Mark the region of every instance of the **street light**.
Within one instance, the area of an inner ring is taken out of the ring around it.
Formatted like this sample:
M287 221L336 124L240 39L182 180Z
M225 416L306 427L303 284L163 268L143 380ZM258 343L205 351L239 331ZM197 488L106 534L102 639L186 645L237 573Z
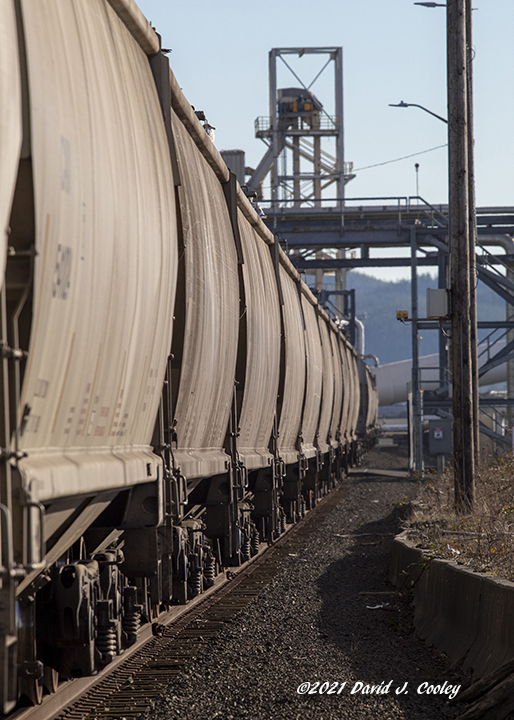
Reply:
M390 107L417 107L421 109L445 123L448 123L447 119L440 116L421 105L412 103L406 103L402 101L398 104L389 104ZM416 3L419 4L425 4L423 3Z
M447 3L427 2L415 2L414 5L423 6L430 8L441 7L447 7ZM478 8L471 8L471 10L475 10Z
M415 469L421 472L423 471L423 419L422 398L420 386L419 355L419 335L417 319L418 315L418 295L416 253L417 249L416 228L412 226L411 231L411 292L412 314L412 379L411 383L412 391L413 426L412 439L413 451L412 455ZM392 107L418 107L448 125L447 120L421 105L402 101L398 104L388 104ZM419 203L419 192L418 179L419 164L416 163L416 193Z

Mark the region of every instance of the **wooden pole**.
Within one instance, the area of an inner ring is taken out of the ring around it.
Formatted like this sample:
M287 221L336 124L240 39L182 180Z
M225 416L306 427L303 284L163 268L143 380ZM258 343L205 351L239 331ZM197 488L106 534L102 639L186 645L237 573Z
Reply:
M478 279L476 269L476 212L474 162L474 128L473 105L473 57L472 34L472 0L466 0L466 47L467 91L468 147L468 187L469 209L469 246L470 268L470 322L471 344L471 358L473 413L474 456L475 467L479 460L479 445L480 441L479 428L479 385L477 347L477 310L476 287Z
M418 292L417 269L417 239L416 226L412 225L410 229L411 261L411 314L412 322L411 326L412 338L412 373L411 377L412 395L413 419L412 437L413 441L413 468L416 473L422 474L423 470L423 414L421 390L421 381L419 363L419 340L418 317Z
M474 499L474 471L475 459L472 366L471 302L470 221L468 146L468 90L466 28L466 0L448 0L447 5L448 104L449 186L449 225L452 330L452 367L454 434L455 502L458 510L465 512L472 508Z

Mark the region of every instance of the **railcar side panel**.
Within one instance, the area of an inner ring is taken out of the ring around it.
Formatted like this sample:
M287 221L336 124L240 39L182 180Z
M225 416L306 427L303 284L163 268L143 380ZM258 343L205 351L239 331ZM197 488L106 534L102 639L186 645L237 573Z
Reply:
M373 403L373 390L371 381L369 368L366 365L366 388L368 399L368 403L366 419L366 430L371 429L373 422L373 410L374 412Z
M369 404L370 398L368 390L368 386L365 361L359 358L358 363L359 376L360 398L359 413L357 427L357 432L360 438L363 438L365 435L369 413Z
M329 329L328 324L324 317L320 315L318 319L321 342L323 369L323 375L322 398L318 428L317 432L318 436L318 448L323 455L328 451L329 447L327 438L329 433L334 405L334 362L329 334Z
M374 398L374 411L373 416L374 426L376 427L378 423L378 416L379 400L378 393L376 376L372 373L373 394Z
M354 373L354 368L352 360L352 350L349 342L346 346L346 357L348 372L349 395L348 412L346 428L346 432L347 444L350 444L353 440L352 426L354 415L354 406L356 395L356 387Z
M376 380L370 368L366 365L366 372L368 392L369 399L367 421L367 430L372 431L375 427L377 419L378 409L377 403Z
M344 445L347 441L348 421L351 396L351 382L349 365L348 360L348 356L347 343L342 336L340 336L338 342L341 355L343 384L343 393L341 415L341 422L340 427L341 441Z
M339 346L338 335L334 330L332 324L329 327L329 335L332 348L334 371L334 404L332 418L330 428L331 442L332 448L338 448L338 435L340 430L343 406L343 369L340 345Z
M187 479L206 477L224 472L228 458L223 449L228 420L233 398L240 310L236 248L226 202L220 182L177 116L172 111L172 122L177 150L182 185L179 189L181 219L183 234L183 295L177 294L177 302L184 305L176 308L175 314L183 316L183 346L175 370L179 374L177 399L175 409L177 444L175 459Z
M20 156L22 139L21 85L16 22L13 1L1 2L0 9L0 230L1 234L0 259L0 283L4 281L8 235L9 220L16 181Z
M352 380L352 400L350 408L349 429L349 436L352 441L356 441L357 437L356 432L359 413L360 401L360 389L358 367L357 362L358 360L356 351L350 345L348 358L349 356L350 369Z
M280 280L284 302L282 309L284 340L285 345L282 390L282 395L279 399L280 414L279 421L279 435L277 443L280 455L286 465L296 462L298 458L297 440L301 427L306 377L306 356L304 326L300 301L297 284L281 265L279 269Z
M275 414L280 368L280 312L276 280L269 249L239 210L238 217L244 260L242 267L246 305L244 323L246 330L246 364L242 404L239 423L238 451L245 466L249 470L270 464L272 458L268 447Z
M316 313L316 309L303 292L301 298L305 324L305 339L307 363L306 389L302 423L303 444L302 448L306 457L313 457L316 453L314 444L319 421L323 380L323 362L319 328Z
M105 0L59 0L49 3L21 0L27 52L35 200L36 248L32 334L20 405L21 447L29 456L19 463L28 485L36 478L39 500L156 480L159 462L149 447L158 407L171 335L177 260L174 191L168 147L160 106L146 55Z
M361 397L360 398L360 408L357 432L363 449L367 449L373 441L373 432L375 428L377 416L377 403L376 405L377 394L375 384L375 379L370 369L361 357L358 361Z

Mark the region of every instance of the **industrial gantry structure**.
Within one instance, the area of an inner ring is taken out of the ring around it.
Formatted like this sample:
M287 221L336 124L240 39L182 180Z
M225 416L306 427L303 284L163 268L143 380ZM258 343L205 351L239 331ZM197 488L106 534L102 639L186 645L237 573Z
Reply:
M341 47L316 47L312 48L274 48L269 55L269 75L270 115L256 118L255 125L256 136L268 144L268 149L248 183L248 188L262 196L261 188L265 176L271 173L271 206L300 207L307 203L319 207L329 187L334 197L341 198L344 194L344 184L351 176L351 166L344 163L343 90L343 59ZM314 55L326 58L326 62L311 83L307 87L285 58L291 55L302 57ZM329 113L311 90L313 86L331 64L333 71L333 111ZM277 88L278 65L279 60L289 69L297 83L297 87Z
M430 266L438 269L437 288L446 290L448 286L448 207L443 205L432 206L419 197L403 198L347 198L341 223L331 207L294 210L281 209L273 219L275 231L287 241L291 259L300 271L333 272L337 269L354 269L370 267L411 267L411 307L409 313L412 335L412 400L411 447L412 469L420 472L423 468L422 421L424 413L449 417L452 405L452 389L448 339L451 323L445 316L437 319L420 318L418 308L418 268ZM477 323L479 330L488 332L479 345L479 376L483 377L495 367L507 362L507 398L481 398L481 408L513 406L514 402L513 357L514 353L514 242L514 208L477 208L477 238L476 277L506 301L506 319L483 320ZM421 330L436 330L439 337L439 358L436 366L421 367L419 361L419 334ZM410 248L410 257L370 257L370 251L387 247ZM492 430L482 421L480 430L505 446L510 446L510 438ZM349 257L327 257L331 250L357 250ZM335 308L329 299L331 291L323 291L319 296L335 313ZM502 254L492 254L489 248L502 248Z
M344 280L347 270L369 267L411 267L411 306L408 319L412 326L412 372L410 398L411 470L423 471L423 417L425 413L450 418L452 409L452 384L448 337L451 310L436 319L419 318L417 276L419 267L433 266L438 269L438 289L448 289L449 232L448 205L430 205L421 197L346 198L345 186L353 178L352 165L344 160L343 87L343 56L341 47L314 47L309 48L274 48L269 55L269 115L255 120L255 135L268 147L256 170L247 171L246 190L258 202L268 227L284 241L290 258L300 271L315 275L320 300L334 316L345 324L351 340L355 344L355 298L352 291L347 291ZM501 364L507 363L507 397L481 399L481 407L499 406L508 408L508 424L512 426L511 408L514 402L514 349L514 208L477 208L476 277L506 301L506 319L482 320L477 326L488 333L479 346L480 377ZM439 332L439 352L436 367L421 367L419 360L419 332L430 329ZM303 57L320 56L324 63L312 82L306 84L290 63L291 56ZM313 85L332 64L333 72L333 96L326 107L312 92ZM409 248L410 254L393 257L371 257L370 249ZM292 73L296 86L278 87L278 61ZM510 439L481 423L480 429L504 445L510 445ZM323 278L325 272L335 273L335 289L324 287ZM230 166L230 153L222 153Z

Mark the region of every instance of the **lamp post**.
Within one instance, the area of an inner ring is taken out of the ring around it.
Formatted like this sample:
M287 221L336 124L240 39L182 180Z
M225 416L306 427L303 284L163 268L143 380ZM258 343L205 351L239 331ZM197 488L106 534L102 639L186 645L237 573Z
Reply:
M419 364L418 300L417 277L417 265L416 256L417 248L416 227L412 225L410 234L411 256L411 306L412 328L412 377L411 381L412 391L412 415L413 425L411 437L413 449L412 453L413 469L419 472L423 472L423 414L420 371ZM414 103L406 103L402 101L397 104L389 104L389 106L402 108L415 107L421 109L448 125L447 120L421 105ZM419 166L416 162L416 192L419 197L418 180L418 174ZM440 349L440 354L444 351Z

